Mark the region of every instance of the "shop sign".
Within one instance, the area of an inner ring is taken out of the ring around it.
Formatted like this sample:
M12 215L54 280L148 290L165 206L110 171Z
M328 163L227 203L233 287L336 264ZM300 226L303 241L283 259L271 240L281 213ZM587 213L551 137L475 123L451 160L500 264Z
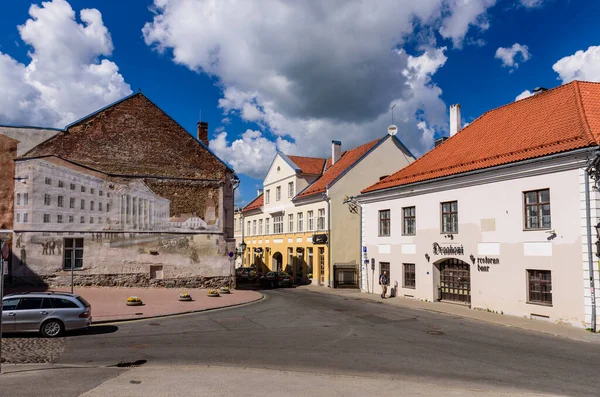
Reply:
M315 234L314 236L313 234L312 240L313 244L327 244L328 238L327 234Z
M499 258L492 258L485 256L487 257L478 257L477 260L477 270L481 272L489 272L490 268L489 264L490 265L496 265L500 264L500 262Z
M254 252L257 253L261 253L263 252L263 248L262 248L256 247L258 248L254 248Z
M436 242L434 243L433 244L433 254L436 255L445 255L443 256L452 255L464 255L464 249L462 245L458 246L448 245L442 246Z

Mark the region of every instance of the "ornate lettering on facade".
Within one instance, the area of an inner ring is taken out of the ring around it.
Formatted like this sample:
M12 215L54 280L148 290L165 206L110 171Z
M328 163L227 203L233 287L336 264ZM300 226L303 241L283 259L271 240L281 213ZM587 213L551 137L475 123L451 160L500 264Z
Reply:
M441 246L437 243L433 243L433 254L436 255L464 255L464 250L462 245L460 246Z
M485 265L494 264L496 265L500 263L500 262L499 258L492 258L485 256L487 257L481 257L477 258L477 264L481 264Z

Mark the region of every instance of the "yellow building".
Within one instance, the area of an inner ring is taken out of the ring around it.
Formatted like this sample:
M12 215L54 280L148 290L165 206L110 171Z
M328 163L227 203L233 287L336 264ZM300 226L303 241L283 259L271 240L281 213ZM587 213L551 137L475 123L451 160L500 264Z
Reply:
M247 245L243 255L243 266L253 267L260 273L276 270L285 271L299 279L312 278L312 283L327 286L350 286L358 288L359 268L361 261L360 230L360 211L348 198L359 193L364 188L414 161L414 156L395 136L388 135L342 153L340 141L332 141L331 150L332 155L329 159L294 156L277 153L263 182L263 187L256 198L236 216L236 227L242 230L242 241Z

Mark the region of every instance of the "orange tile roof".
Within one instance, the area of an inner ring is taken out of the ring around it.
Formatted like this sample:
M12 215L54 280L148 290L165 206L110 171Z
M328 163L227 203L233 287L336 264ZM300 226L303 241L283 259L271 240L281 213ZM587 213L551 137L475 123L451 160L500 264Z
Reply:
M251 211L249 210L260 209L263 205L263 201L264 195L262 192L261 194L248 204L244 207L243 206L242 212Z
M299 156L294 156L288 155L287 157L298 166L303 174L316 175L321 175L323 171L324 165L326 160L322 158L303 157Z
M515 162L597 145L600 140L600 84L574 81L568 84L558 87L486 112L462 130L408 166L362 191L364 193L385 189Z
M365 154L381 141L387 137L387 136L362 145L356 148L343 152L340 159L333 166L329 166L322 176L304 190L297 195L296 198L300 198L310 196L316 194L325 192L328 186L353 165ZM327 164L331 164L331 159L327 159Z

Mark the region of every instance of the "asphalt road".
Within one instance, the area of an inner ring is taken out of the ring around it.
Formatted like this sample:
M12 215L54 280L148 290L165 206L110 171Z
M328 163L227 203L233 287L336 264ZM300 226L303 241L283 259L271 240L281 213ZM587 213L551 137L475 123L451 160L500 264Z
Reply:
M119 363L146 360L145 366L219 366L231 368L253 368L276 377L277 370L309 375L354 376L374 379L407 381L442 386L497 391L532 392L574 396L599 396L600 389L597 377L600 348L595 345L507 327L501 327L468 319L380 304L376 302L318 293L300 289L283 289L265 292L266 300L237 308L197 314L93 327L91 334L74 335L66 338L65 352L57 363L70 367L79 366L98 367L98 377L82 382L80 389L71 384L71 393L87 391L96 385L123 372L120 368L105 368ZM55 376L44 384L57 392L51 395L60 395L60 386L76 372L55 371ZM0 390L11 390L11 397L16 395L7 379L0 379ZM28 392L35 392L36 385L30 383Z

